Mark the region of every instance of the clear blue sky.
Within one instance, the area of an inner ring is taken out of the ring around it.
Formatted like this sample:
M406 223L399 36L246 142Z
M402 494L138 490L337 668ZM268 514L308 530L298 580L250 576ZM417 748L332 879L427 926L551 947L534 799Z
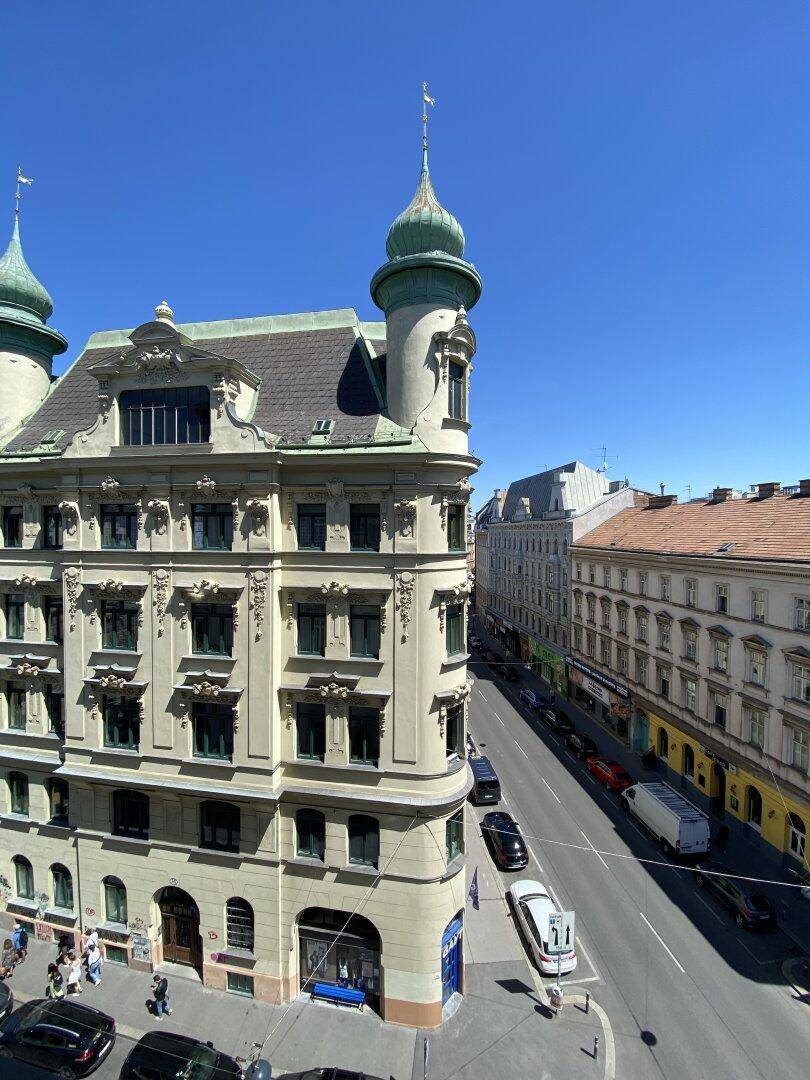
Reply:
M36 181L25 197L22 238L29 261L55 298L53 324L69 338L72 360L92 330L138 324L165 295L181 322L354 305L363 318L378 318L367 284L384 257L385 231L415 189L419 161L419 85L426 77L438 103L431 120L432 171L439 196L466 228L468 256L484 275L484 297L471 316L479 341L472 391L472 450L484 460L473 504L516 477L577 457L596 466L599 444L607 444L616 477L677 492L810 476L810 10L806 3L429 3L151 3L4 4L0 17L4 47L0 161L10 230L14 171L18 162Z

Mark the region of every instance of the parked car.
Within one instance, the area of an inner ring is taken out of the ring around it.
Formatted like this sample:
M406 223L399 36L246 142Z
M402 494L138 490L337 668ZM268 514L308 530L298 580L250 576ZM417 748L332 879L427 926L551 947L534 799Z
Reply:
M507 895L532 956L542 974L556 975L558 968L557 955L549 953L547 939L549 914L559 910L549 895L544 885L537 881L522 879L513 884L508 891ZM561 974L568 974L576 968L577 960L575 945L560 956L559 969Z
M7 1018L0 1033L0 1058L15 1059L43 1069L55 1071L64 1080L85 1076L96 1068L107 1056L115 1043L115 1020L97 1009L72 1000L35 999L22 1005Z
M498 866L503 869L516 870L525 868L528 864L528 852L518 825L510 814L502 811L486 813L482 821L482 831Z
M563 713L552 709L545 710L548 714L547 721L552 730L564 737L565 735L574 730L574 726L571 720Z
M503 677L506 681L515 682L519 680L519 676L516 663L503 664Z
M617 762L594 754L586 759L586 767L598 781L604 784L612 791L620 793L629 787L633 785L634 781L621 764Z
M14 1004L13 992L6 982L0 982L0 1024L10 1015L13 1010Z
M519 694L519 701L532 709L538 710L541 704L540 699L536 692L530 689L522 689Z
M494 661L494 654L490 650L486 649L481 649L479 652L479 658L484 662L488 664Z
M565 742L573 753L579 758L584 759L590 756L598 756L599 752L598 747L594 740L588 736L580 733L573 728L565 734Z
M470 792L470 799L475 805L486 804L494 804L499 802L501 797L500 784L497 775L488 758L484 757L470 758L470 764L473 775L473 786Z
M468 639L468 645L470 648L474 648L478 649L480 647L481 643L480 639L475 635L471 634Z
M329 1067L285 1074L282 1080L378 1080L380 1079L369 1074L333 1067Z
M739 927L750 929L765 929L775 927L777 920L773 907L765 895L758 891L753 883L729 877L714 875L733 874L732 870L724 864L710 860L703 863L695 873L695 880L698 885L714 895L718 900L734 914L735 921Z
M149 1080L185 1080L189 1077L201 1080L237 1080L242 1077L242 1071L236 1060L214 1048L213 1044L168 1031L147 1032L138 1042L130 1052L121 1069L119 1080L142 1080L145 1076Z

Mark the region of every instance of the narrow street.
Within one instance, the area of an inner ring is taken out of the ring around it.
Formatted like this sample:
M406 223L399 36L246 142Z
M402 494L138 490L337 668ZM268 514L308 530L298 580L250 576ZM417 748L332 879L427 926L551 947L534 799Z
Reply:
M810 1041L805 1004L796 1001L782 974L782 963L796 954L795 944L779 930L760 936L738 929L730 915L697 888L692 872L666 863L657 845L623 814L617 797L596 783L545 724L517 702L520 683L505 685L482 663L473 663L469 726L481 752L490 758L501 780L504 797L501 805L512 813L521 827L533 857L527 871L502 875L504 891L515 878L532 876L549 885L561 906L576 910L579 967L565 982L568 994L588 990L607 1012L615 1039L618 1076L683 1078L688 1077L738 1078L805 1075ZM577 727L595 738L600 748L612 754L612 739L575 707L563 704ZM489 807L475 810L480 819Z

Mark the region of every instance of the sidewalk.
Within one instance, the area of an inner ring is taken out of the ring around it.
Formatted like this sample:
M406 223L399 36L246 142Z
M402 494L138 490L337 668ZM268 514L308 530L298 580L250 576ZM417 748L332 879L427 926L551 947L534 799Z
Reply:
M644 781L652 781L661 777L657 770L644 770L639 756L631 750L607 728L569 699L563 699L558 695L557 708L565 712L573 722L578 730L590 736L634 777ZM775 886L763 886L762 890L772 902L778 913L780 927L801 953L810 955L810 901L800 897L797 889L786 889ZM780 866L744 837L732 836L720 860L735 871L763 879L789 882L789 878ZM528 666L518 668L520 683L500 684L505 693L513 691L516 697L522 687L537 690L547 695L550 689L549 684L534 674ZM502 644L494 639L478 620L477 632L483 643L502 654L515 659ZM722 820L710 812L711 833L715 836Z

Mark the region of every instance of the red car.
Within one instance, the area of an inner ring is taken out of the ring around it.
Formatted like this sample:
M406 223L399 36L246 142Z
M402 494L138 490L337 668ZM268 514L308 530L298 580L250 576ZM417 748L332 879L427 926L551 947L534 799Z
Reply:
M620 793L635 783L633 779L627 772L620 763L598 756L589 756L586 760L586 767L596 778L614 792Z

